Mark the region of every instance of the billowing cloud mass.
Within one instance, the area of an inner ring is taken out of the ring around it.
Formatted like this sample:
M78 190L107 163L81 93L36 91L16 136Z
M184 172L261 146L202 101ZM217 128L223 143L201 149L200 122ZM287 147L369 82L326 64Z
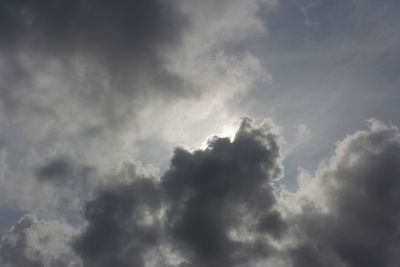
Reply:
M398 204L400 199L400 133L398 128L393 126L387 126L375 120L369 120L369 131L361 131L347 137L337 145L336 151L333 157L319 168L313 178L308 174L302 174L300 188L295 197L297 203L302 203L297 208L301 209L290 222L293 226L293 230L300 236L300 244L289 252L295 267L312 266L347 266L352 267L371 266L383 266L392 267L400 264L398 249L400 245L400 208Z
M80 260L73 251L70 245L70 239L78 234L75 229L65 224L55 221L42 221L33 216L25 215L19 221L11 230L7 235L1 237L0 248L0 254L1 260L9 266L18 267L51 267L55 266L64 267L76 267L81 266Z
M28 188L37 195L52 194L50 189L46 192L31 180L36 175L40 180L49 179L50 169L43 169L42 174L34 173L37 168L50 158L57 158L61 155L80 161L84 166L94 162L104 169L108 168L107 162L117 153L115 147L121 147L122 130L135 124L138 113L150 100L184 98L190 94L191 87L184 77L169 69L166 54L179 48L189 21L173 1L156 0L144 1L78 1L1 1L0 6L0 84L0 123L4 129L0 135L0 148L4 154L2 173L11 170L2 180L3 187L8 188L7 192L2 192L3 200L23 210L33 210L29 203L39 206L44 210L49 210L49 204L40 203L37 199L16 200L9 192L13 190L19 194L24 194L19 188ZM49 202L54 203L54 197L48 197Z
M47 266L58 259L60 266L124 266L279 266L290 267L316 266L371 267L376 266L393 267L399 265L400 259L397 250L400 245L399 226L400 221L399 192L400 132L398 128L372 119L368 123L369 129L348 136L337 144L336 151L328 161L322 163L314 175L303 171L299 177L299 190L293 193L286 192L275 184L283 173L279 134L271 123L266 123L256 126L250 119L244 118L233 140L214 136L209 138L206 149L190 151L182 148L176 148L168 170L158 179L138 174L133 165L125 165L119 173L114 174L117 182L99 187L92 200L86 203L84 213L87 224L79 234L73 228L52 222L39 221L27 215L1 241L1 255L4 262L14 266ZM63 254L57 250L43 250L54 239L67 249ZM43 243L31 241L37 236L48 236ZM34 225L56 225L47 229ZM55 226L65 230L53 232ZM38 251L35 255L28 251Z
M399 89L400 6L396 0L383 1L271 0L1 0L0 5L0 267L322 267L400 267L400 150ZM367 129L359 131L362 121L370 117Z
M1 1L0 46L1 92L1 108L8 116L29 117L41 121L45 118L50 130L56 131L57 120L73 130L65 135L94 137L124 126L144 104L152 98L180 98L193 94L191 87L184 77L170 69L166 54L179 48L183 34L188 25L187 18L172 1L157 0L143 1L119 1L111 3L107 1Z
M209 140L208 149L191 152L178 149L171 161L171 167L162 178L162 185L165 189L169 208L166 214L168 232L189 257L189 266L233 266L239 263L247 263L269 253L269 247L267 236L279 236L284 227L278 212L274 210L275 200L272 184L282 173L277 135L273 134L267 124L254 128L249 119L244 119L233 141L228 138L220 138L216 137Z
M160 232L158 218L154 218L156 212L160 207L160 196L155 184L149 179L132 177L137 179L131 184L119 186L107 189L99 193L95 199L88 202L85 208L85 217L88 222L87 228L74 244L75 251L82 257L84 265L88 267L95 266L101 267L112 266L124 267L133 266L145 266L144 257L145 253L151 248L156 245L160 238Z
M105 99L106 103L114 101L111 96L122 94L133 94L137 90L148 89L132 83L118 83L128 79L141 80L149 79L157 87L162 84L163 90L181 90L179 76L169 72L166 68L162 57L163 51L178 44L181 38L186 22L185 17L172 2L159 0L127 2L123 1L112 2L104 1L78 1L16 1L1 1L1 21L0 33L2 40L0 47L10 53L16 53L10 60L10 75L20 75L21 80L32 78L22 59L18 57L18 53L28 54L28 59L34 59L36 53L56 60L64 60L74 68L74 63L79 63L80 58L91 67L101 66L109 74L110 82L114 85L109 99ZM5 84L3 93L6 97L2 97L9 109L18 109L19 100L17 92L11 90L12 86ZM81 97L86 97L88 101L97 101L96 93L103 93L100 87L96 86L91 89L86 87ZM84 88L76 88L77 93ZM21 86L15 88L23 90Z
M135 180L129 184L106 189L98 194L96 198L86 204L85 215L89 225L75 245L76 251L83 259L85 266L145 266L144 256L157 246L168 246L176 252L185 266L234 266L238 264L256 261L268 254L271 249L267 238L279 237L284 228L284 224L275 208L276 201L274 195L272 183L282 175L282 170L278 136L271 130L272 125L265 124L259 127L254 127L249 119L244 119L233 141L228 138L213 137L209 140L207 149L190 152L184 149L177 149L172 159L170 168L161 178L159 184L149 178L131 177Z
M2 130L0 134L1 165L0 182L5 190L0 189L2 201L20 210L38 212L49 215L53 215L61 204L56 200L57 190L44 188L38 182L36 170L50 159L66 157L83 165L95 166L102 178L123 161L147 160L147 155L159 155L146 162L158 166L166 166L170 156L166 150L178 143L185 143L196 147L211 132L218 132L221 128L221 122L231 120L231 115L226 111L227 103L236 95L240 95L249 90L257 82L264 83L270 81L270 76L258 59L248 50L232 54L224 45L240 43L245 37L260 34L266 29L258 12L272 8L276 5L273 0L231 1L177 1L165 0L121 1L74 1L1 1L0 7L0 123ZM140 153L142 143L151 143L154 152ZM94 180L88 186L92 188L100 182ZM212 117L216 118L214 122L204 123ZM36 193L27 195L24 190ZM41 195L49 196L45 198L35 198ZM15 195L26 195L22 199Z

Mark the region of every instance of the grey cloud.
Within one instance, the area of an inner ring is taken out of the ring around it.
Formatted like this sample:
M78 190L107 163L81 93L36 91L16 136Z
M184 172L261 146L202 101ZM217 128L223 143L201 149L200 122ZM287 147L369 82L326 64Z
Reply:
M64 156L60 156L50 160L43 165L37 168L34 173L38 180L44 182L48 182L58 184L62 183L75 182L86 183L91 173L95 171L94 167L87 165L80 165L74 162L73 159Z
M69 226L55 221L42 221L31 215L24 215L7 235L1 237L0 244L0 260L8 266L19 267L80 267L81 265L79 258L74 253L71 248L69 243L73 236L77 234L76 230Z
M2 237L0 249L2 261L13 265L14 266L40 266L40 263L33 260L25 257L21 257L25 249L26 245L26 238L24 232L25 228L31 227L33 223L31 217L24 217L13 227L12 231L14 238L17 240L13 245L12 242L7 242L7 238Z
M84 208L87 226L74 244L74 248L87 266L145 264L149 255L167 243L190 266L223 266L252 265L255 259L268 260L277 256L277 243L283 256L295 266L397 266L399 261L394 248L399 247L397 206L398 146L396 128L382 126L354 135L343 142L328 167L320 167L311 186L294 193L299 200L295 206L305 201L302 212L285 216L277 207L281 203L274 183L282 174L277 136L265 126L258 127L245 120L235 139L213 138L205 150L176 149L170 167L160 164L169 158L168 146L178 140L193 145L199 143L202 135L222 129L218 123L244 111L257 118L268 114L282 123L290 133L298 124L306 124L315 132L312 142L317 147L296 149L286 162L289 171L300 165L312 168L331 141L357 128L361 118L373 115L396 120L397 94L398 2L390 0L378 5L372 1L279 0L219 1L175 1L171 0L107 1L82 0L68 1L5 0L0 3L0 137L1 154L0 163L1 205L38 214L57 209L70 222L90 196L94 187L105 180L126 183L102 188ZM128 157L168 169L159 181L139 176L133 171L104 178L104 173ZM21 258L8 258L9 264L24 265L43 264L39 259L22 254ZM11 251L17 251L10 242L2 248ZM263 76L271 83L260 85ZM273 75L269 76L263 68L264 64ZM74 159L53 155L74 155ZM32 223L27 232L41 223Z
M77 223L82 221L80 212L84 204L91 196L99 178L99 173L97 168L92 165L86 164L71 156L63 155L60 155L45 159L43 164L39 165L33 172L33 179L44 192L50 189L53 194L52 205L56 211L62 214L71 222Z
M170 67L170 51L178 51L190 19L180 10L176 1L163 0L123 1L94 1L90 0L56 1L7 1L0 1L0 104L1 144L7 156L6 170L10 172L0 178L4 182L2 198L9 205L24 210L38 210L37 206L52 205L57 202L57 192L52 196L42 197L43 193L51 195L51 190L44 190L42 185L30 178L35 171L38 162L58 154L74 155L76 160L98 166L105 173L110 169L108 162L117 162L121 153L121 143L134 144L136 135L146 131L147 127L138 127L140 114L146 107L170 102L193 95L190 83ZM36 170L36 177L43 181L59 182L86 175L80 166L65 167L75 174L49 175L50 169ZM128 138L127 131L132 132Z
M309 266L336 267L394 267L399 265L400 258L397 252L400 245L399 225L400 221L399 194L400 131L394 126L387 126L375 120L369 120L369 131L360 131L339 142L332 158L318 169L313 177L302 177L299 190L285 198L278 197L279 190L273 183L281 177L283 170L279 148L279 137L269 124L256 125L247 117L242 123L233 141L227 138L211 137L205 150L190 151L180 148L176 149L169 168L159 180L139 175L133 165L126 165L120 173L114 174L115 183L99 188L93 199L87 202L84 213L87 224L79 235L72 229L54 222L49 223L25 216L0 242L1 259L12 266L54 266L54 262L61 261L60 266L73 266L81 260L84 267L99 266L147 266L150 260L164 266L248 266L261 265L302 267ZM45 240L58 240L69 256L60 256L60 251L48 249L49 241L40 247L34 242L38 236L45 236ZM27 253L33 249L37 254ZM180 260L171 261L171 257Z
M52 92L61 90L70 98L69 102L75 102L82 107L82 112L93 113L100 109L104 118L114 124L125 119L126 113L133 114L128 106L133 97L144 100L155 95L169 99L170 96L187 96L191 86L180 75L168 69L168 61L165 56L167 51L173 51L179 46L184 30L188 24L187 18L172 1L155 0L147 1L88 1L77 0L73 1L2 1L0 5L0 47L4 66L9 65L2 76L1 99L6 111L26 110L53 114L59 108L43 101L25 101L33 96L33 90L48 90L37 82L42 75L46 75L58 68L59 84L52 88ZM64 78L68 80L65 84L61 82ZM47 65L58 64L56 68ZM91 109L86 112L84 107Z
M177 9L172 2L156 0L148 1L115 1L111 2L105 1L86 1L77 0L73 1L1 1L1 19L0 34L2 38L1 47L8 49L37 49L49 54L53 53L57 56L63 56L69 53L85 53L104 60L110 63L110 68L123 64L131 64L138 67L148 64L148 67L156 67L163 48L177 44L186 21L185 17Z
M115 185L101 189L93 200L86 204L85 215L88 225L74 245L75 251L81 256L85 266L145 266L145 257L154 249L166 244L174 249L182 257L184 266L237 266L241 264L249 264L259 258L263 257L272 251L267 237L279 237L286 227L279 213L275 208L276 201L272 184L282 173L278 136L271 131L271 126L267 124L256 126L247 117L242 123L233 142L226 138L215 137L209 140L208 149L191 152L183 149L177 149L172 159L170 168L162 177L160 183L138 175L130 168L129 174L133 180L127 184ZM118 175L125 176L124 171Z
M232 142L227 138L214 138L209 141L207 149L190 152L181 149L177 149L171 161L171 167L162 178L162 185L164 189L169 207L167 213L167 231L172 237L177 246L184 250L188 258L188 266L235 266L241 263L249 264L251 260L269 252L268 242L264 239L267 234L278 236L284 228L284 224L279 215L274 209L275 199L271 183L278 178L282 170L279 165L280 156L277 136L271 133L268 125L254 126L249 119L244 119L237 133L235 138ZM250 237L251 240L244 240Z
M119 1L114 2L85 0L63 1L7 1L0 2L0 106L1 142L7 155L7 174L3 179L6 184L3 191L16 193L2 194L2 198L23 210L30 210L40 204L44 210L50 210L42 204L51 205L56 202L53 197L42 197L44 187L51 194L47 187L30 178L38 162L58 154L73 155L80 161L97 166L100 177L109 172L117 162L123 162L128 157L160 166L168 160L169 155L164 148L142 154L140 140L149 140L157 142L152 146L158 149L163 142L168 146L180 142L197 146L208 133L218 131L219 122L229 118L228 101L235 95L243 94L258 80L268 76L256 58L247 53L226 53L226 44L240 40L252 33L261 33L264 28L257 14L260 8L271 1L186 1L161 0Z
M8 43L13 48L26 45L36 45L50 50L73 50L97 48L106 52L118 54L126 51L138 54L135 50L143 51L152 50L160 44L174 42L179 37L180 29L183 25L184 17L173 7L171 2L158 0L150 1L115 1L111 2L105 1L83 1L79 0L71 1L7 1L2 1L1 35L8 38L2 39L2 46L7 47Z
M139 266L145 266L144 259L145 254L159 241L160 235L159 222L155 219L150 217L155 216L156 211L160 208L161 201L158 189L152 180L148 178L138 177L133 177L135 181L127 185L114 186L100 190L94 199L88 202L85 207L85 217L88 223L87 227L82 234L74 243L74 248L77 254L81 256L85 267L95 266L98 267L114 266L118 267Z
M327 266L368 267L379 266L392 267L400 265L400 258L397 252L400 245L399 225L400 221L400 209L399 205L400 197L400 132L395 126L387 126L375 121L371 121L371 129L367 131L362 131L348 137L339 144L335 153L328 165L319 169L314 179L308 186L313 189L308 192L306 196L307 202L303 207L303 211L294 221L301 234L301 245L290 252L294 260L294 267L313 266ZM302 190L308 190L306 185Z

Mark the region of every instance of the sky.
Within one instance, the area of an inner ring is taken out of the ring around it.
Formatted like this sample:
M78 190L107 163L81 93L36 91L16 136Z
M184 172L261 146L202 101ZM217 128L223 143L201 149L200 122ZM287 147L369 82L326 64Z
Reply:
M400 136L400 2L395 0L202 0L115 0L2 0L0 4L0 267L340 267L400 267Z

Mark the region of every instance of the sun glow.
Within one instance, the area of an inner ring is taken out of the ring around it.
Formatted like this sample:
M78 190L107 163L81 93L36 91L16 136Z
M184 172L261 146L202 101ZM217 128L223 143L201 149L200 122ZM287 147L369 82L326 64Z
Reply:
M208 143L212 138L216 137L225 138L230 138L228 139L232 142L235 138L237 132L239 128L239 125L240 121L233 121L230 123L226 124L222 126L222 129L214 134L209 135L200 146L202 150L206 149L208 147Z

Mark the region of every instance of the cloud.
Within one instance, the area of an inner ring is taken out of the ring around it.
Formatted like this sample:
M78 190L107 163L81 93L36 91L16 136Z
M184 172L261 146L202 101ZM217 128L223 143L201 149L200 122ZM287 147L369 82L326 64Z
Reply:
M162 178L162 186L165 190L168 206L166 214L167 222L167 230L177 244L188 256L188 266L235 266L241 262L247 262L269 252L269 247L266 236L278 236L284 228L284 224L274 206L276 202L272 185L273 181L279 178L283 170L280 164L280 154L277 136L271 132L271 125L254 126L250 120L246 118L242 123L232 143L228 138L221 138L215 137L209 140L208 149L191 152L181 149L177 149L171 161L171 167Z
M158 0L129 2L121 1L110 3L106 1L69 1L17 2L8 0L1 3L0 35L3 40L0 44L0 65L2 82L0 89L3 110L15 115L29 116L32 112L47 121L54 118L77 127L81 137L87 133L92 137L116 127L123 127L135 120L139 113L149 102L156 106L160 100L163 104L183 99L197 97L208 90L204 84L198 82L200 68L220 62L211 58L224 51L223 45L228 41L236 41L248 36L250 32L261 33L264 27L258 16L258 12L264 4L273 6L272 1L249 1L244 4L240 1L231 2L225 1L197 3L193 1L180 1ZM231 60L241 61L242 55L230 55ZM228 70L232 66L224 66L222 71ZM227 33L227 38L220 33ZM202 77L208 80L212 77Z
M59 157L52 159L45 163L45 165L41 166L36 169L35 174L38 180L44 182L48 182L58 184L64 184L75 180L75 182L80 182L84 184L90 175L91 173L95 171L94 167L90 166L78 166L73 160L66 157L59 156Z
M97 119L106 120L93 125L99 127L101 123L117 125L124 121L132 101L132 97L141 98L143 102L148 96L185 96L190 87L179 74L169 71L168 62L164 55L167 51L176 49L179 45L185 28L188 24L185 16L172 1L157 0L128 2L122 1L110 3L106 1L77 1L58 1L26 2L2 1L1 8L0 35L3 39L0 43L2 73L1 98L4 110L12 113L24 111L60 116L60 111L65 111L65 105L50 106L48 102L57 103L61 95L67 98L69 105L74 105L92 117L97 113ZM39 98L35 93L47 93ZM135 106L140 106L138 101Z
M250 36L263 33L264 26L258 12L267 6L273 7L272 1L207 1L203 2L158 0L110 3L106 1L14 1L7 0L0 3L0 110L0 123L2 130L0 137L0 149L6 154L4 168L4 191L11 192L0 197L9 205L28 212L40 210L51 211L48 206L56 202L50 189L46 193L32 176L38 166L48 159L67 155L83 165L95 166L99 177L104 177L118 164L125 161L147 161L146 154L142 154L137 142L150 139L156 149L151 155L160 155L152 163L158 166L163 162L167 162L170 156L159 144L169 147L181 142L197 147L209 133L219 132L220 123L232 117L228 110L233 97L245 94L257 81L268 82L271 78L258 59L246 50L236 54L226 48L226 44L239 42ZM44 194L48 196L45 201L36 199ZM201 11L215 10L209 14Z
M400 182L400 133L398 127L388 126L376 120L369 120L369 131L359 131L338 143L335 153L329 161L321 166L314 175L303 181L299 191L295 194L296 203L303 203L296 207L300 210L290 223L298 236L298 245L291 249L289 253L293 260L293 267L312 266L344 266L348 267L383 266L397 266L400 262L400 258L396 251L400 244L399 225L400 219L399 196Z
M1 237L0 244L0 260L8 266L19 267L50 267L54 266L65 267L78 267L82 266L79 259L72 250L69 243L77 233L75 229L65 224L55 221L49 221L39 220L35 217L30 215L24 215L7 235Z
M93 189L100 179L97 177L98 173L96 168L94 166L81 163L72 157L64 155L58 155L55 157L45 159L44 163L37 166L33 173L40 187L47 189L55 195L50 199L53 203L54 209L58 212L64 214L69 220L78 220L82 216L75 214L81 211L83 205L89 198L93 191Z
M264 266L301 267L306 266L341 267L398 266L400 259L397 252L400 242L399 228L400 216L399 202L400 152L400 132L398 128L372 119L368 121L369 129L349 135L338 143L334 155L328 160L323 162L314 174L303 170L299 179L299 190L291 194L276 186L276 181L284 175L279 145L280 138L273 124L267 122L257 125L248 118L244 118L233 140L216 136L209 138L206 149L190 151L182 148L175 149L169 168L159 179L138 174L135 165L125 164L118 173L112 175L113 182L100 186L91 200L86 203L84 210L86 223L80 233L65 224L52 221L40 221L31 216L24 216L0 242L1 259L10 266L53 266L57 261L62 266L156 266Z
M67 1L7 1L0 2L0 110L0 125L3 130L0 136L0 149L6 154L1 172L7 174L1 177L6 193L2 194L2 201L8 205L24 211L50 210L51 203L56 203L57 194L48 186L42 190L43 183L38 183L34 176L42 180L60 181L73 174L53 175L50 168L36 171L37 166L50 158L56 158L65 155L85 165L96 165L102 175L111 169L109 162L121 162L127 159L126 153L120 151L122 143L134 138L126 136L136 124L139 111L151 101L167 102L193 95L189 81L169 68L169 60L166 55L180 47L182 37L188 25L188 19L174 1L155 0L145 1L87 1L83 0ZM68 162L60 162L53 168L67 168L63 171L80 172L68 170Z
M66 60L71 56L78 55L96 60L110 71L114 71L121 77L139 72L143 75L149 68L159 82L173 82L174 76L165 70L162 60L162 50L177 45L187 21L185 17L172 2L158 0L129 2L121 1L110 3L106 1L59 1L25 2L5 1L1 3L2 8L0 34L3 38L0 47L6 50L32 50L50 56L60 57ZM113 90L130 90L131 88L117 88ZM131 67L127 73L125 67Z
M118 186L103 190L92 200L87 203L85 209L85 217L89 224L82 234L74 243L74 249L81 257L85 267L95 266L101 267L111 265L120 267L127 266L145 266L144 257L146 252L159 241L159 226L157 221L152 217L161 204L159 193L154 183L150 179L138 178L129 185Z
M100 189L95 198L86 204L85 215L88 224L82 234L76 241L74 247L77 254L81 256L85 266L108 266L112 264L116 266L145 266L146 258L153 252L153 258L165 258L165 247L186 266L235 266L243 262L252 261L269 253L272 249L269 244L269 238L278 238L286 227L279 213L275 208L276 201L272 183L282 175L281 155L279 149L279 138L273 131L270 124L254 125L251 120L246 118L242 122L233 142L228 138L215 137L209 140L206 150L188 151L179 147L175 152L169 169L161 178L160 182L136 174L132 171L130 181ZM118 176L126 175L123 170Z
M330 119L349 110L332 104L346 91L347 106L357 94L345 88L365 83L361 76L373 80L362 95L370 95L379 80L375 68L392 65L395 44L396 6L393 1L377 10L371 1L310 5L303 1L293 5L290 1L264 0L191 0L107 1L103 0L17 1L5 0L0 3L0 188L0 204L19 213L30 212L43 219L55 219L72 223L86 222L72 249L87 266L128 265L176 265L191 266L296 265L358 266L367 264L360 257L368 252L368 261L377 265L398 265L393 251L397 244L395 195L388 188L395 190L396 163L397 143L384 134L391 132L398 137L397 129L372 120L368 131L359 132L340 142L333 158L322 164L315 174L302 170L299 190L286 199L281 199L282 188L275 186L283 173L279 136L269 122L258 126L245 118L235 137L228 138L212 137L203 150L176 149L169 168L166 164L172 152L168 148L181 143L197 148L210 133L224 132L226 123L241 115L253 98L260 101L250 108L258 119L266 113L283 118L294 142L286 169L290 171L318 156L325 144L310 152L308 139L320 144L336 138L338 129ZM16 257L8 259L9 265L43 265L43 261L21 252L21 264ZM156 179L145 173L158 173L155 166L140 174L140 160L166 169L165 173ZM16 251L18 247L30 247L28 240L15 245L5 237L2 248ZM317 107L322 103L322 112L302 112L300 106ZM303 88L312 88L313 98L323 99L311 104ZM262 61L266 56L274 75L274 84ZM331 132L315 125L322 121L337 128ZM25 217L29 225L55 224ZM378 98L384 100L395 93L386 89ZM10 236L22 236L15 230L22 226L18 222ZM321 90L332 84L341 90ZM395 68L387 69L385 77L391 77ZM303 86L300 81L313 81L313 86ZM377 97L358 97L366 103ZM308 49L304 37L317 49ZM370 113L378 106L364 105ZM352 116L364 116L361 110L356 110ZM337 15L324 16L333 8ZM268 12L279 5L281 9L274 13ZM366 45L375 49L361 49L359 44ZM98 240L109 239L112 246ZM346 127L355 128L347 119ZM350 230L354 235L343 235ZM307 113L309 118L300 118Z

